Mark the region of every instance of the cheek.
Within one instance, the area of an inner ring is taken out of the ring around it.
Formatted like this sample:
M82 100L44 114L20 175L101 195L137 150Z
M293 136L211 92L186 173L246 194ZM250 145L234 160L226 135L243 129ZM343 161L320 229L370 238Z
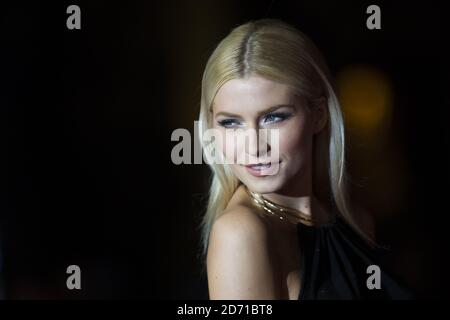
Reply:
M217 130L221 133L221 134L215 137L215 143L214 147L216 151L216 152L221 153L226 157L226 143L225 132L220 129ZM217 129L216 127L215 129Z
M301 121L292 121L290 124L280 129L279 148L280 155L285 156L292 158L303 157L301 156L308 153L311 145L312 137L311 128L305 123Z
M221 151L224 156L226 163L231 164L236 163L238 156L243 148L239 142L239 139L237 139L236 135L223 129L219 129L222 135L217 140L216 146L217 150Z
M254 145L258 143L257 133L253 131L251 132L245 132L239 131L235 132L231 130L232 131L223 132L222 138L222 142L220 145L220 149L223 153L228 164L243 164L248 163L250 156L247 154L250 150L250 145L254 146Z

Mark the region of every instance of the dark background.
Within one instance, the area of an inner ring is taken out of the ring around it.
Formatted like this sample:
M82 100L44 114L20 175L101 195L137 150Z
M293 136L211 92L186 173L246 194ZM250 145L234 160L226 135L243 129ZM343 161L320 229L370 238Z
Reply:
M449 138L448 57L444 50L448 38L444 21L445 9L441 4L429 1L416 5L406 2L384 2L315 1L123 1L119 4L106 1L2 4L0 33L1 83L0 107L1 149L0 186L1 296L8 299L193 298L207 298L206 280L201 268L198 226L205 202L209 172L206 165L174 165L171 161L171 132L178 127L192 130L199 110L201 76L207 60L215 46L234 27L249 20L266 17L279 18L294 25L311 37L323 52L334 76L355 63L380 70L391 84L393 94L388 125L381 125L369 135L348 125L349 143L348 147L353 199L370 212L377 222L379 241L392 247L397 272L424 298L448 298L448 224ZM80 265L82 273L82 291L66 289L66 267L72 264ZM382 30L366 29L366 7L378 3L382 13ZM68 30L66 9L72 3L81 7L81 30Z

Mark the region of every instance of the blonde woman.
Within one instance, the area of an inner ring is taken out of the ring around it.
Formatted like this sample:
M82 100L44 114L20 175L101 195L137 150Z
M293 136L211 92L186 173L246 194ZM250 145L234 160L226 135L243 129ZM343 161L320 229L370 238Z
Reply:
M202 223L203 252L205 256L210 299L341 299L406 298L410 297L378 263L374 243L353 218L346 196L346 178L344 156L344 126L339 104L335 94L327 67L317 48L304 34L282 21L270 19L249 22L236 28L220 42L208 60L203 76L199 124L205 155L212 170L212 179L207 210ZM249 139L248 143L238 143L232 133L260 129L278 132L277 140ZM204 134L210 128L223 133L223 139L212 143L205 143ZM211 148L215 148L223 159L236 159L244 154L246 162L219 162L212 158Z

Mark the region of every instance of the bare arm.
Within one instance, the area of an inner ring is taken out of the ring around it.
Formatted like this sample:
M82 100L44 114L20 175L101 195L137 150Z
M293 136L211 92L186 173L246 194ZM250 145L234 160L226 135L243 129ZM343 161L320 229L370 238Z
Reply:
M207 259L207 265L208 283L210 299L248 299L278 299L278 288L268 244L268 235L267 228L262 219L245 207L237 207L233 211L225 213L215 222L211 231Z

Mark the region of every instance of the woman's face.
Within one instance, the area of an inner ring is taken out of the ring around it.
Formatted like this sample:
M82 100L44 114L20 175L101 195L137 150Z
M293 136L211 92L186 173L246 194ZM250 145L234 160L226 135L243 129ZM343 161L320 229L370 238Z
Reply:
M325 126L326 108L323 104L311 110L304 99L294 93L292 87L257 76L252 76L247 79L234 79L227 82L219 89L213 104L213 127L221 131L223 139L218 141L216 146L224 155L236 177L252 191L260 193L271 193L281 191L286 188L296 188L301 184L311 182L311 169L313 135ZM267 129L267 136L259 135L259 144L256 138L259 129ZM272 135L274 129L278 131L278 139L275 139L276 135ZM248 139L239 139L244 134ZM242 163L236 159L245 159Z

